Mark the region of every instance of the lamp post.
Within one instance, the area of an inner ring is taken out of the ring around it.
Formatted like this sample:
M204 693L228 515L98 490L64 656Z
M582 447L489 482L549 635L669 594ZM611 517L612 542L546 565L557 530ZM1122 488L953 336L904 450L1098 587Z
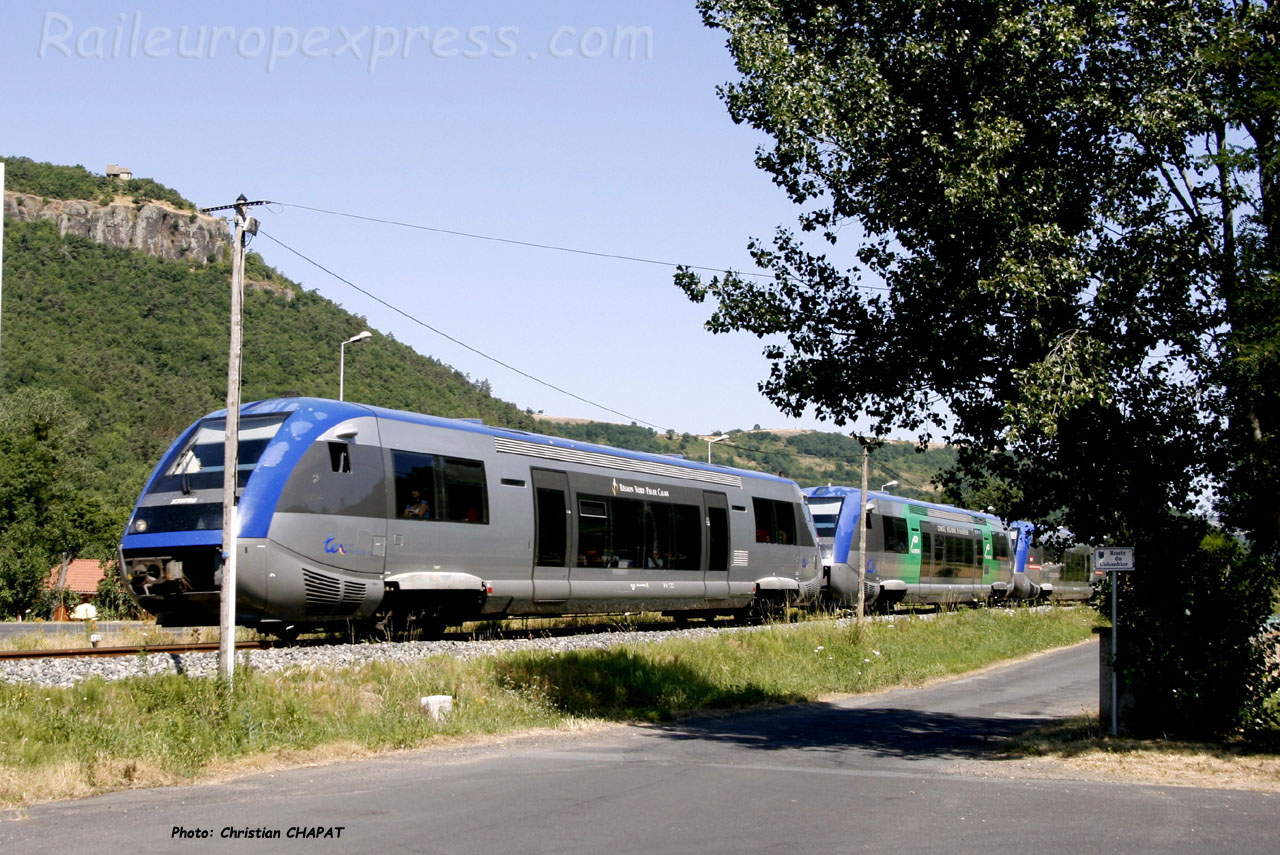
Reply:
M345 391L345 345L353 343L367 340L372 337L372 332L365 330L350 338L340 344L340 375L339 400L343 402Z
M882 485L881 492L882 492L892 487L898 486L899 482L896 480L892 480Z
M708 439L708 464L712 463L711 450L711 444L731 438L728 434L718 436L709 438Z

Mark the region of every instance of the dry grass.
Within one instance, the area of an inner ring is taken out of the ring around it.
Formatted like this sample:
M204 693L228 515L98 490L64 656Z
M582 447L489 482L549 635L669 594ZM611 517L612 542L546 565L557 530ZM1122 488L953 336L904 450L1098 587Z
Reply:
M168 629L149 624L141 624L122 630L102 630L93 620L77 624L79 631L71 630L41 631L41 622L33 623L32 631L15 633L0 640L0 651L29 651L79 649L91 646L90 635L95 634L100 636L98 647L127 647L164 644L213 643L218 641L220 633L217 627L193 627ZM256 632L245 628L237 628L237 641L256 641L263 637Z
M1019 777L1066 778L1169 786L1280 792L1280 745L1275 737L1230 740L1222 743L1196 743L1105 736L1096 717L1083 716L1040 727L1012 742L1004 757L998 760L965 762L961 771Z

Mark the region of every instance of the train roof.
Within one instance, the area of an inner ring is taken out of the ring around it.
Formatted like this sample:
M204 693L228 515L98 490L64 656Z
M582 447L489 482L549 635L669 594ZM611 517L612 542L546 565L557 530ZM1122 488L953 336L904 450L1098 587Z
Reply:
M880 491L868 490L868 499L880 499L952 514L965 514L994 525L1004 526L1003 521L994 514L950 505L894 495ZM826 485L824 486L803 488L802 492L806 497L823 498L821 497L842 498L860 496L860 488L838 485Z
M688 469L716 473L730 473L739 477L793 484L792 480L767 473L703 463L675 456L643 452L529 432L521 430L487 425L476 419L457 419L386 408L373 405L320 398L290 397L261 400L244 404L240 408L241 417L308 410L317 413L334 424L347 419L372 416L378 418L523 441L564 450L603 454L624 459L675 466ZM226 417L226 408L207 415L200 420Z

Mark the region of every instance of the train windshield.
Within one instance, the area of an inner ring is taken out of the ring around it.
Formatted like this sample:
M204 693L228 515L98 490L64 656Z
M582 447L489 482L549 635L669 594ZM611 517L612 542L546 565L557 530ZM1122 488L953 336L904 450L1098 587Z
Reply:
M844 499L840 497L832 498L818 498L810 497L806 502L811 513L818 538L834 538L839 515Z
M206 489L220 485L224 468L224 453L226 437L226 419L211 419L201 424L195 433L165 472L165 479L182 478L186 485L184 489ZM288 412L268 415L244 417L240 422L236 469L241 483L256 466L265 449L288 417Z

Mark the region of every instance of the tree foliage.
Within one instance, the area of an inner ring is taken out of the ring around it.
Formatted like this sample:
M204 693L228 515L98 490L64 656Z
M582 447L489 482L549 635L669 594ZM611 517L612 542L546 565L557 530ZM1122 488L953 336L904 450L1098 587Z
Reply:
M85 492L88 474L83 453L85 423L64 394L55 390L28 388L0 399L0 615L15 615L28 611L37 600L51 569L64 554L87 554L103 558L111 556L123 519L113 517L99 501Z
M1191 569L1215 561L1227 574L1261 577L1263 584L1230 586L1266 602L1280 533L1277 438L1277 209L1277 10L1259 0L856 0L839 4L797 0L702 0L704 21L725 31L741 78L720 90L732 118L769 134L756 162L800 207L798 226L749 243L755 262L774 276L769 282L730 273L708 281L682 270L676 281L694 300L712 299L711 331L749 330L764 338L773 367L761 390L778 405L796 414L810 406L838 424L869 416L878 435L903 430L953 443L961 453L951 486L968 484L1000 498L1002 514L1065 524L1086 541L1134 543L1167 588L1190 597ZM1210 530L1193 497L1216 488L1224 521L1247 533L1255 551L1248 561L1227 561L1220 550L1201 550ZM1193 638L1137 608L1127 617L1176 646ZM1251 701L1224 707L1218 730L1244 722L1258 707L1255 681ZM1249 632L1233 624L1224 643L1245 659L1256 655ZM1187 665L1182 684L1208 685L1204 667ZM1187 559L1168 565L1164 541L1180 543Z

